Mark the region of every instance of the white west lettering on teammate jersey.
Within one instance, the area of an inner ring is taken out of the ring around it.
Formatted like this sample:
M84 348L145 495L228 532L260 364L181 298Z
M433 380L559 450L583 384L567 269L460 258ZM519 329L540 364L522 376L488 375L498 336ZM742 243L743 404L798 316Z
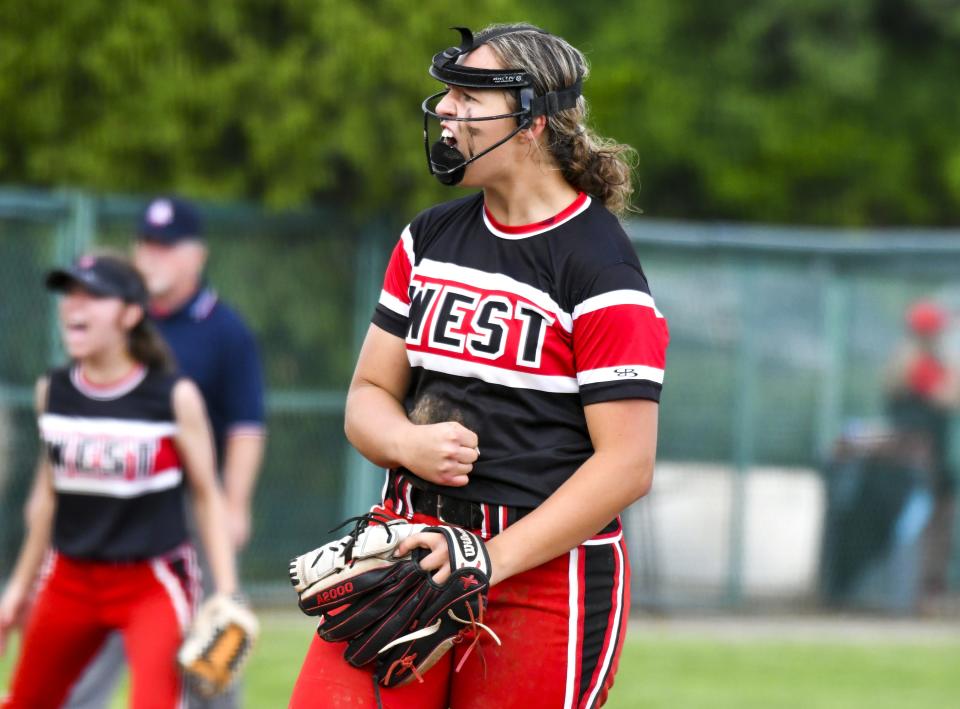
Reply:
M115 419L74 417L48 413L40 416L39 425L53 473L53 485L57 491L127 498L174 488L181 483L182 475L177 456L173 454L171 438L178 430L173 423Z

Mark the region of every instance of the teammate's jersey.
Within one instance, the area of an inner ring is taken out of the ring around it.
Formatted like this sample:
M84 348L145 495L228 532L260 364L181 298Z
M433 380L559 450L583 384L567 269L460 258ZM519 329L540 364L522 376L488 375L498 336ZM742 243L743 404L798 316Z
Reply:
M518 228L497 224L478 194L425 210L405 229L391 257L373 323L405 340L412 376L404 407L414 424L456 420L478 434L480 454L466 487L440 487L412 477L413 484L452 496L508 506L534 507L551 494L593 453L584 413L584 405L633 397L659 401L668 337L666 322L654 304L639 261L616 217L583 193L562 212L543 222Z
M173 439L176 429L172 400L175 377L139 367L121 383L109 388L99 387L84 379L78 367L54 370L50 374L46 409L39 419L40 434L52 471L57 500L52 546L72 558L113 561L131 561L153 558L183 543L187 537L183 505L183 472Z

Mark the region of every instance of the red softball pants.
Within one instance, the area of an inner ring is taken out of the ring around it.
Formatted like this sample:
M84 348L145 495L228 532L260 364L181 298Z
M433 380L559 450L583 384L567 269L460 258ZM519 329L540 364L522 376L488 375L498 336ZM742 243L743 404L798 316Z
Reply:
M120 629L131 672L131 706L137 709L168 709L183 706L182 685L175 657L193 613L199 585L195 555L191 546L184 545L161 557L143 562L117 563L74 560L59 554L54 555L52 568L27 622L8 697L2 703L3 709L55 709L63 703L72 685L96 653L109 632Z
M458 672L454 672L469 642L454 647L417 682L398 688L379 688L379 699L385 709L511 709L588 708L602 706L614 679L629 614L629 567L621 527L596 537L568 553L531 570L505 580L491 589L485 621L503 641L500 647L482 631L478 650L474 649ZM371 670L353 668L342 657L346 643L328 643L315 636L304 660L289 706L295 709L352 707L366 709L378 706ZM438 518L407 512L402 517L417 523L439 524ZM375 510L397 518L395 502L389 500Z

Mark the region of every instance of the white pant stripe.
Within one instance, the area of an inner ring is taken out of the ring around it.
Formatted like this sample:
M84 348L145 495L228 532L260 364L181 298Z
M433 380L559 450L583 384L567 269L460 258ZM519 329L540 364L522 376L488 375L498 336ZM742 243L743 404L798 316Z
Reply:
M579 606L580 598L579 575L579 548L575 548L569 552L568 582L569 586L569 614L567 660L567 672L564 705L564 709L573 709L577 696L576 677L580 659L577 652L579 629Z
M174 575L166 565L164 561L153 559L150 564L155 576L164 587L170 598L182 633L186 633L189 625L191 614L191 606L182 587Z

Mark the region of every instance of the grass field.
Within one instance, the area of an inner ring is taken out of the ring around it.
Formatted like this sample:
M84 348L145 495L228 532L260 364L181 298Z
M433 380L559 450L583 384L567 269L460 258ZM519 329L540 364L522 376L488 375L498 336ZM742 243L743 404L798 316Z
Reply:
M617 709L905 709L949 709L960 706L960 637L941 633L936 638L911 632L873 633L862 624L849 633L832 625L830 632L783 632L745 633L729 632L740 621L727 621L727 632L714 632L709 624L680 632L669 625L641 623L632 629L608 706ZM284 707L313 629L309 619L285 613L263 615L264 633L248 670L246 684L246 706L252 709ZM5 687L12 662L12 652L0 661L0 687ZM126 706L121 697L114 704L115 708Z

